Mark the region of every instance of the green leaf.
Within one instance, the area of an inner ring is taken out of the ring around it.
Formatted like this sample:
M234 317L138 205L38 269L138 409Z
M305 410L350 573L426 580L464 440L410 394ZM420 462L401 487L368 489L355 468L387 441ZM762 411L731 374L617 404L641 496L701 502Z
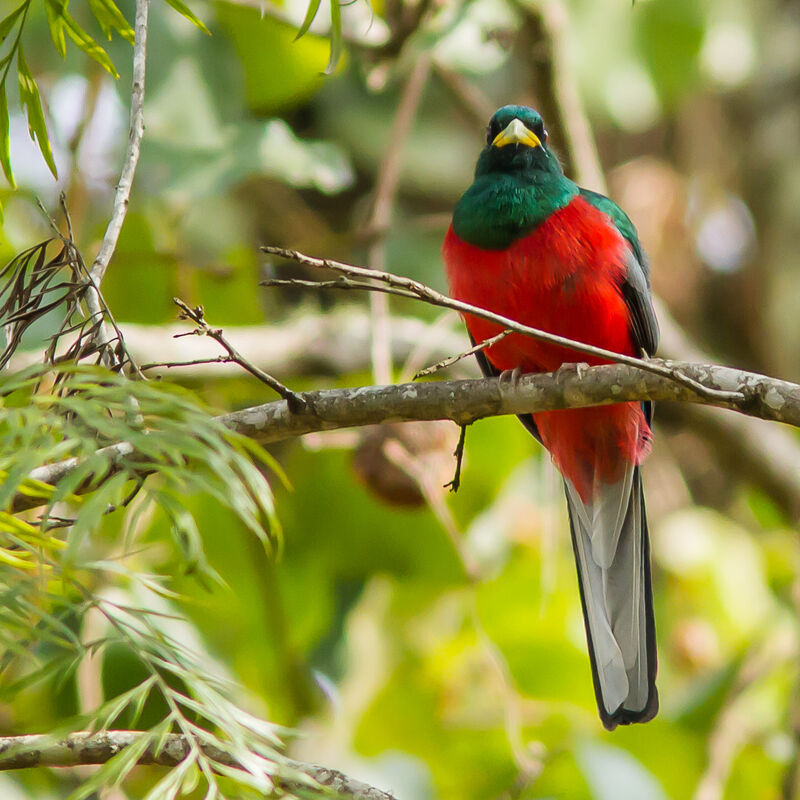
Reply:
M3 43L9 34L20 15L28 5L28 2L24 2L19 7L0 22L0 44Z
M45 7L48 24L53 41L56 49L63 59L66 55L65 24L66 4L57 0L46 0Z
M211 35L210 31L204 23L180 0L165 0L169 5L180 14L205 33Z
M325 71L328 74L332 74L335 70L340 58L342 46L342 25L340 0L331 0L331 20L330 43L330 57L328 65Z
M111 41L113 31L116 31L127 41L133 45L135 38L134 31L120 10L112 0L89 0L89 6L104 34Z
M45 161L56 180L58 175L53 156L45 122L38 88L24 58L21 43L18 52L18 76L21 107L26 108L29 131L32 139L38 142L39 147Z
M299 30L295 38L295 41L303 36L308 31L316 16L322 0L310 0L305 17Z
M98 63L115 78L119 78L119 75L109 57L103 48L98 44L94 40L74 19L65 9L63 14L63 18L67 33L79 48Z
M9 112L5 84L4 82L0 87L0 162L4 173L12 189L16 189L16 183L12 170L10 160Z

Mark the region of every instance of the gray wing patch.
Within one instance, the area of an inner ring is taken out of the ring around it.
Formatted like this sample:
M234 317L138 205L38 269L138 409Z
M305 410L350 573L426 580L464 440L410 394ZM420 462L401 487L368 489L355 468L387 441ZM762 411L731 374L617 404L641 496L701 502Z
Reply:
M630 311L630 323L631 331L635 344L648 355L653 355L657 349L659 337L659 328L652 302L650 285L648 277L647 266L642 264L631 249L628 256L626 267L626 273L621 289L624 300Z

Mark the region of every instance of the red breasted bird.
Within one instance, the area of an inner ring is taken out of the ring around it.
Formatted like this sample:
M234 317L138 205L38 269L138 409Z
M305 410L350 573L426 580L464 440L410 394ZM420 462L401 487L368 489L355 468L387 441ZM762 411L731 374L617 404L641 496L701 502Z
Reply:
M458 202L442 249L453 297L561 336L627 355L654 354L658 339L658 327L652 305L648 266L632 222L618 206L603 195L581 188L564 176L559 160L547 146L547 134L541 116L531 108L511 105L498 110L489 123L486 145L479 156L473 183ZM546 447L563 477L596 697L601 720L606 728L651 720L659 708L655 680L657 664L648 536L639 466L650 450L652 405L629 402L609 406L544 412L519 416L526 428ZM513 333L477 355L486 376L516 369L526 372L554 371L566 363L602 364L604 360ZM500 326L466 314L465 321L473 342L481 342L500 332Z

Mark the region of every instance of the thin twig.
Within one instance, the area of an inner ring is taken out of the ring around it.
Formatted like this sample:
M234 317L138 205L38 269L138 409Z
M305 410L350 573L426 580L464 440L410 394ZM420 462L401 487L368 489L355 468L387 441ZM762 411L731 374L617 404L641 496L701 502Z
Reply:
M231 363L236 363L230 355L221 355L214 358L205 358L186 361L174 361L154 362L142 365L139 370L144 371L157 368L168 368L194 366L208 364Z
M391 221L400 173L401 159L430 70L431 60L429 53L425 53L418 59L407 80L393 122L387 150L379 168L372 213L366 227L370 231L376 232L368 251L368 261L381 269L385 268L386 256L385 238ZM370 299L370 308L372 320L372 354L373 378L378 383L389 383L392 379L390 312L386 295L371 294Z
M92 279L97 286L101 284L118 241L128 208L131 189L139 157L144 128L143 109L144 105L148 16L150 0L136 0L135 28L129 138L122 169L116 190L112 214L97 255L90 271Z
M457 355L451 356L438 362L415 373L414 380L434 374L439 371L454 364L467 357L490 347L500 341L513 332L509 329L505 329L498 334L475 345L469 349Z
M532 338L605 360L635 367L669 379L681 384L707 399L728 402L740 402L746 399L742 392L717 389L706 386L658 360L638 358L618 353L524 325L512 319L448 297L417 281L387 272L309 256L294 250L271 246L262 246L263 251L309 266L332 271L358 278L380 282L381 286L362 283L350 285L343 281L327 282L322 284L323 288L345 289L350 288L371 291L380 291L405 297L413 297L429 304L456 310L463 314L471 314Z
M189 319L196 324L197 328L188 334L175 334L176 337L190 335L204 335L217 341L227 352L230 360L238 364L251 374L271 388L286 400L291 411L295 413L308 410L308 405L301 395L294 392L274 377L260 369L239 353L224 335L222 329L210 327L204 317L203 307L192 308L179 298L173 298L173 302L181 309L181 318Z

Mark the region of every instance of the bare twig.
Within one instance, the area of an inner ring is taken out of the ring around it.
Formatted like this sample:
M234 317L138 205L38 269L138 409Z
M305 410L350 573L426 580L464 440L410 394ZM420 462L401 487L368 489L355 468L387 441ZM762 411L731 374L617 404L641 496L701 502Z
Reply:
M447 90L451 93L464 114L472 125L479 131L485 127L496 109L479 88L469 81L459 72L435 61L434 66L435 73Z
M383 285L376 285L343 280L321 283L321 288L358 289L381 292L419 299L431 305L448 308L485 319L512 331L583 354L638 368L675 381L710 400L723 402L742 401L746 399L739 390L712 388L703 384L658 360L638 358L618 353L524 325L512 319L448 297L415 280L376 270L327 259L311 257L294 250L271 246L262 246L263 251L309 266L332 271L348 276L375 281Z
M116 190L112 214L96 258L90 271L91 277L95 284L100 286L116 246L127 211L132 184L139 156L144 127L143 108L144 104L147 30L149 6L150 0L136 0L135 33L133 60L133 74L131 94L130 126L128 143L122 169Z
M408 78L393 122L387 151L379 169L372 213L366 229L376 232L367 255L369 261L383 270L386 261L385 236L391 221L400 172L401 159L406 141L410 132L430 70L431 60L427 52L418 59ZM378 383L389 383L392 379L390 316L388 301L386 295L374 294L369 296L372 321L372 352L373 378Z
M181 318L188 319L195 323L197 327L193 332L182 334L175 334L176 337L192 335L204 335L215 340L227 351L229 359L239 365L259 380L271 388L287 401L289 408L295 413L308 409L308 405L301 395L297 394L271 375L260 369L238 352L224 335L222 329L210 327L204 317L203 307L192 308L179 298L173 298L173 302L181 309Z
M78 732L59 739L45 735L33 735L0 737L0 770L11 770L38 767L69 767L81 765L101 765L149 734L137 731L112 731L94 733ZM274 765L274 781L284 789L302 788L307 791L318 785L320 796L337 796L359 800L395 800L391 794L351 778L338 771L317 765L286 759ZM158 746L151 744L137 762L141 765L177 766L189 756L195 744L184 735L172 733L159 738ZM203 753L223 767L238 769L242 766L225 750L210 743L202 746ZM309 779L298 782L298 774Z
M336 376L365 372L370 366L370 323L368 311L358 304L343 304L323 313L304 311L284 321L268 325L225 326L225 334L243 356L266 372L283 376L319 375ZM242 369L224 355L217 356L218 344L207 337L182 337L174 340L174 334L185 331L185 322L162 325L119 323L131 359L146 366L148 372L165 371L178 362L190 377L213 380L227 378ZM394 362L402 363L411 358L419 365L418 350L424 346L426 352L425 363L441 359L468 346L464 334L453 326L455 315L436 324L430 324L418 318L407 316L393 316L391 345ZM8 370L14 372L41 362L40 351L18 351L9 359ZM454 367L453 377L478 377L477 366L465 360Z
M469 349L457 355L451 356L419 371L414 375L414 379L417 379L434 374L439 371L454 364L467 357L490 347L503 339L513 332L509 329L505 329L498 334L475 345Z
M558 373L526 374L515 383L491 378L336 389L304 393L302 397L314 411L308 414L294 414L283 400L223 415L217 419L230 429L265 444L293 438L314 432L400 421L448 419L460 425L466 425L488 416L529 413L567 408L578 408L632 401L677 401L729 408L748 415L800 427L800 385L717 365L654 361L672 370L678 370L699 385L724 389L743 387L746 399L735 392L728 392L734 399L711 397L667 377L623 364L609 364L577 370L563 370ZM82 466L81 459L73 458L34 469L27 478L53 485ZM110 462L109 473L135 453L130 443L122 442L103 449L99 453ZM18 493L13 500L14 511L45 504L41 498Z
M209 364L232 363L236 363L231 356L220 355L214 358L197 359L186 361L170 361L154 362L142 365L140 368L143 372L149 370L159 368L164 368L168 369L178 367L188 367Z

